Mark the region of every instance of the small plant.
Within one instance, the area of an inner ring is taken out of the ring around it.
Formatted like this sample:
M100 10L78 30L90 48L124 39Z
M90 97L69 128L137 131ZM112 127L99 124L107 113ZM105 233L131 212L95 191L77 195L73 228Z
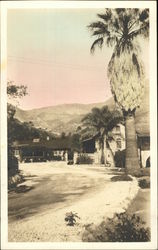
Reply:
M107 221L101 223L99 226L89 225L84 229L86 229L82 237L83 241L92 242L145 242L150 241L150 229L147 227L145 227L145 222L142 221L140 217L134 214L130 214L125 212L120 214L114 214L116 215L112 218L108 218Z
M68 213L66 213L65 221L66 221L68 226L74 226L76 223L76 219L80 219L80 217L76 214L78 213L70 212Z

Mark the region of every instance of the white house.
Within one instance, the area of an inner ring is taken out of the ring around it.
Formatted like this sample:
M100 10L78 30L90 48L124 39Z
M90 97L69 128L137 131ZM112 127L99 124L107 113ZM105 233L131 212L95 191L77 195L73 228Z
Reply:
M109 132L108 138L107 139L105 135L104 138L104 163L108 166L114 167L115 166L114 157L116 152L118 151L122 151L126 149L125 127L124 125L120 123L114 128ZM102 152L99 139L96 135L95 137L91 138L88 139L83 141L83 152L88 154L91 158L93 158L95 164L101 164ZM149 133L144 134L140 133L137 133L138 150L138 154L140 162L141 167L146 167L146 162L150 155L150 137Z

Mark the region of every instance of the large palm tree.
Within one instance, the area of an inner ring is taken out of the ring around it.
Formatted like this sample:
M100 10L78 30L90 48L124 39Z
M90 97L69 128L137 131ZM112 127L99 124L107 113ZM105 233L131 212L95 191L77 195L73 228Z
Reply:
M147 38L149 34L149 9L120 9L105 9L105 13L98 14L99 21L91 23L88 27L92 32L92 36L96 38L91 47L91 52L93 53L97 45L102 48L104 44L109 47L113 47L113 52L108 67L108 77L110 82L112 93L116 102L122 109L125 119L126 143L126 168L130 171L139 168L138 152L137 147L135 124L135 113L136 109L140 104L143 96L144 84L144 75L143 64L140 58L140 48L138 38L141 36Z
M93 108L91 112L86 115L85 116L82 120L84 127L85 125L88 129L88 132L92 133L93 135L97 135L97 136L99 140L101 152L101 162L102 164L105 163L106 158L105 154L106 148L108 144L108 136L110 131L120 122L122 122L123 118L120 112L117 110L110 111L108 108L108 106L104 106L101 108Z

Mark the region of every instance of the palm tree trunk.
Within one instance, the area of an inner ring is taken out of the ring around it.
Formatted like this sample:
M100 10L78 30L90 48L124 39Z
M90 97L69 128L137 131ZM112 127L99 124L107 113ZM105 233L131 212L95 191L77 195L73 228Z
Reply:
M102 137L101 142L101 164L104 164L105 163L104 150L104 142Z
M136 170L140 168L139 163L138 153L137 142L136 135L135 122L135 118L134 114L127 114L125 117L125 124L126 142L126 155L125 164L126 170L129 172L133 172L131 171Z

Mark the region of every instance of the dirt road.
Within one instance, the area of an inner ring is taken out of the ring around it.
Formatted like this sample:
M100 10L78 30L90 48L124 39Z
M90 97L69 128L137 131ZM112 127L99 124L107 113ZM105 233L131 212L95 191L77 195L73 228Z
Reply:
M76 202L76 200L82 199L86 196L92 195L105 185L105 173L104 169L95 169L72 166L68 166L62 162L58 162L54 163L37 163L21 164L20 168L23 172L26 180L13 191L9 193L8 198L8 208L9 222L16 220L23 219L30 217L34 215L42 213L50 209L59 209L67 206L71 204ZM107 182L109 178L106 178L106 182Z
M114 175L110 170L106 170L102 167L88 166L69 166L62 162L55 162L51 163L35 163L21 164L20 168L25 176L26 181L21 184L13 191L8 194L8 215L9 220L8 231L8 240L17 242L26 241L30 242L35 241L46 241L51 242L56 241L81 241L82 232L84 229L84 225L90 223L99 223L107 216L112 216L116 212L122 212L126 208L130 201L136 194L138 190L137 183L133 181L126 182L126 181L113 183L110 178ZM66 213L71 211L77 213L80 218L74 227L67 226L65 220Z

